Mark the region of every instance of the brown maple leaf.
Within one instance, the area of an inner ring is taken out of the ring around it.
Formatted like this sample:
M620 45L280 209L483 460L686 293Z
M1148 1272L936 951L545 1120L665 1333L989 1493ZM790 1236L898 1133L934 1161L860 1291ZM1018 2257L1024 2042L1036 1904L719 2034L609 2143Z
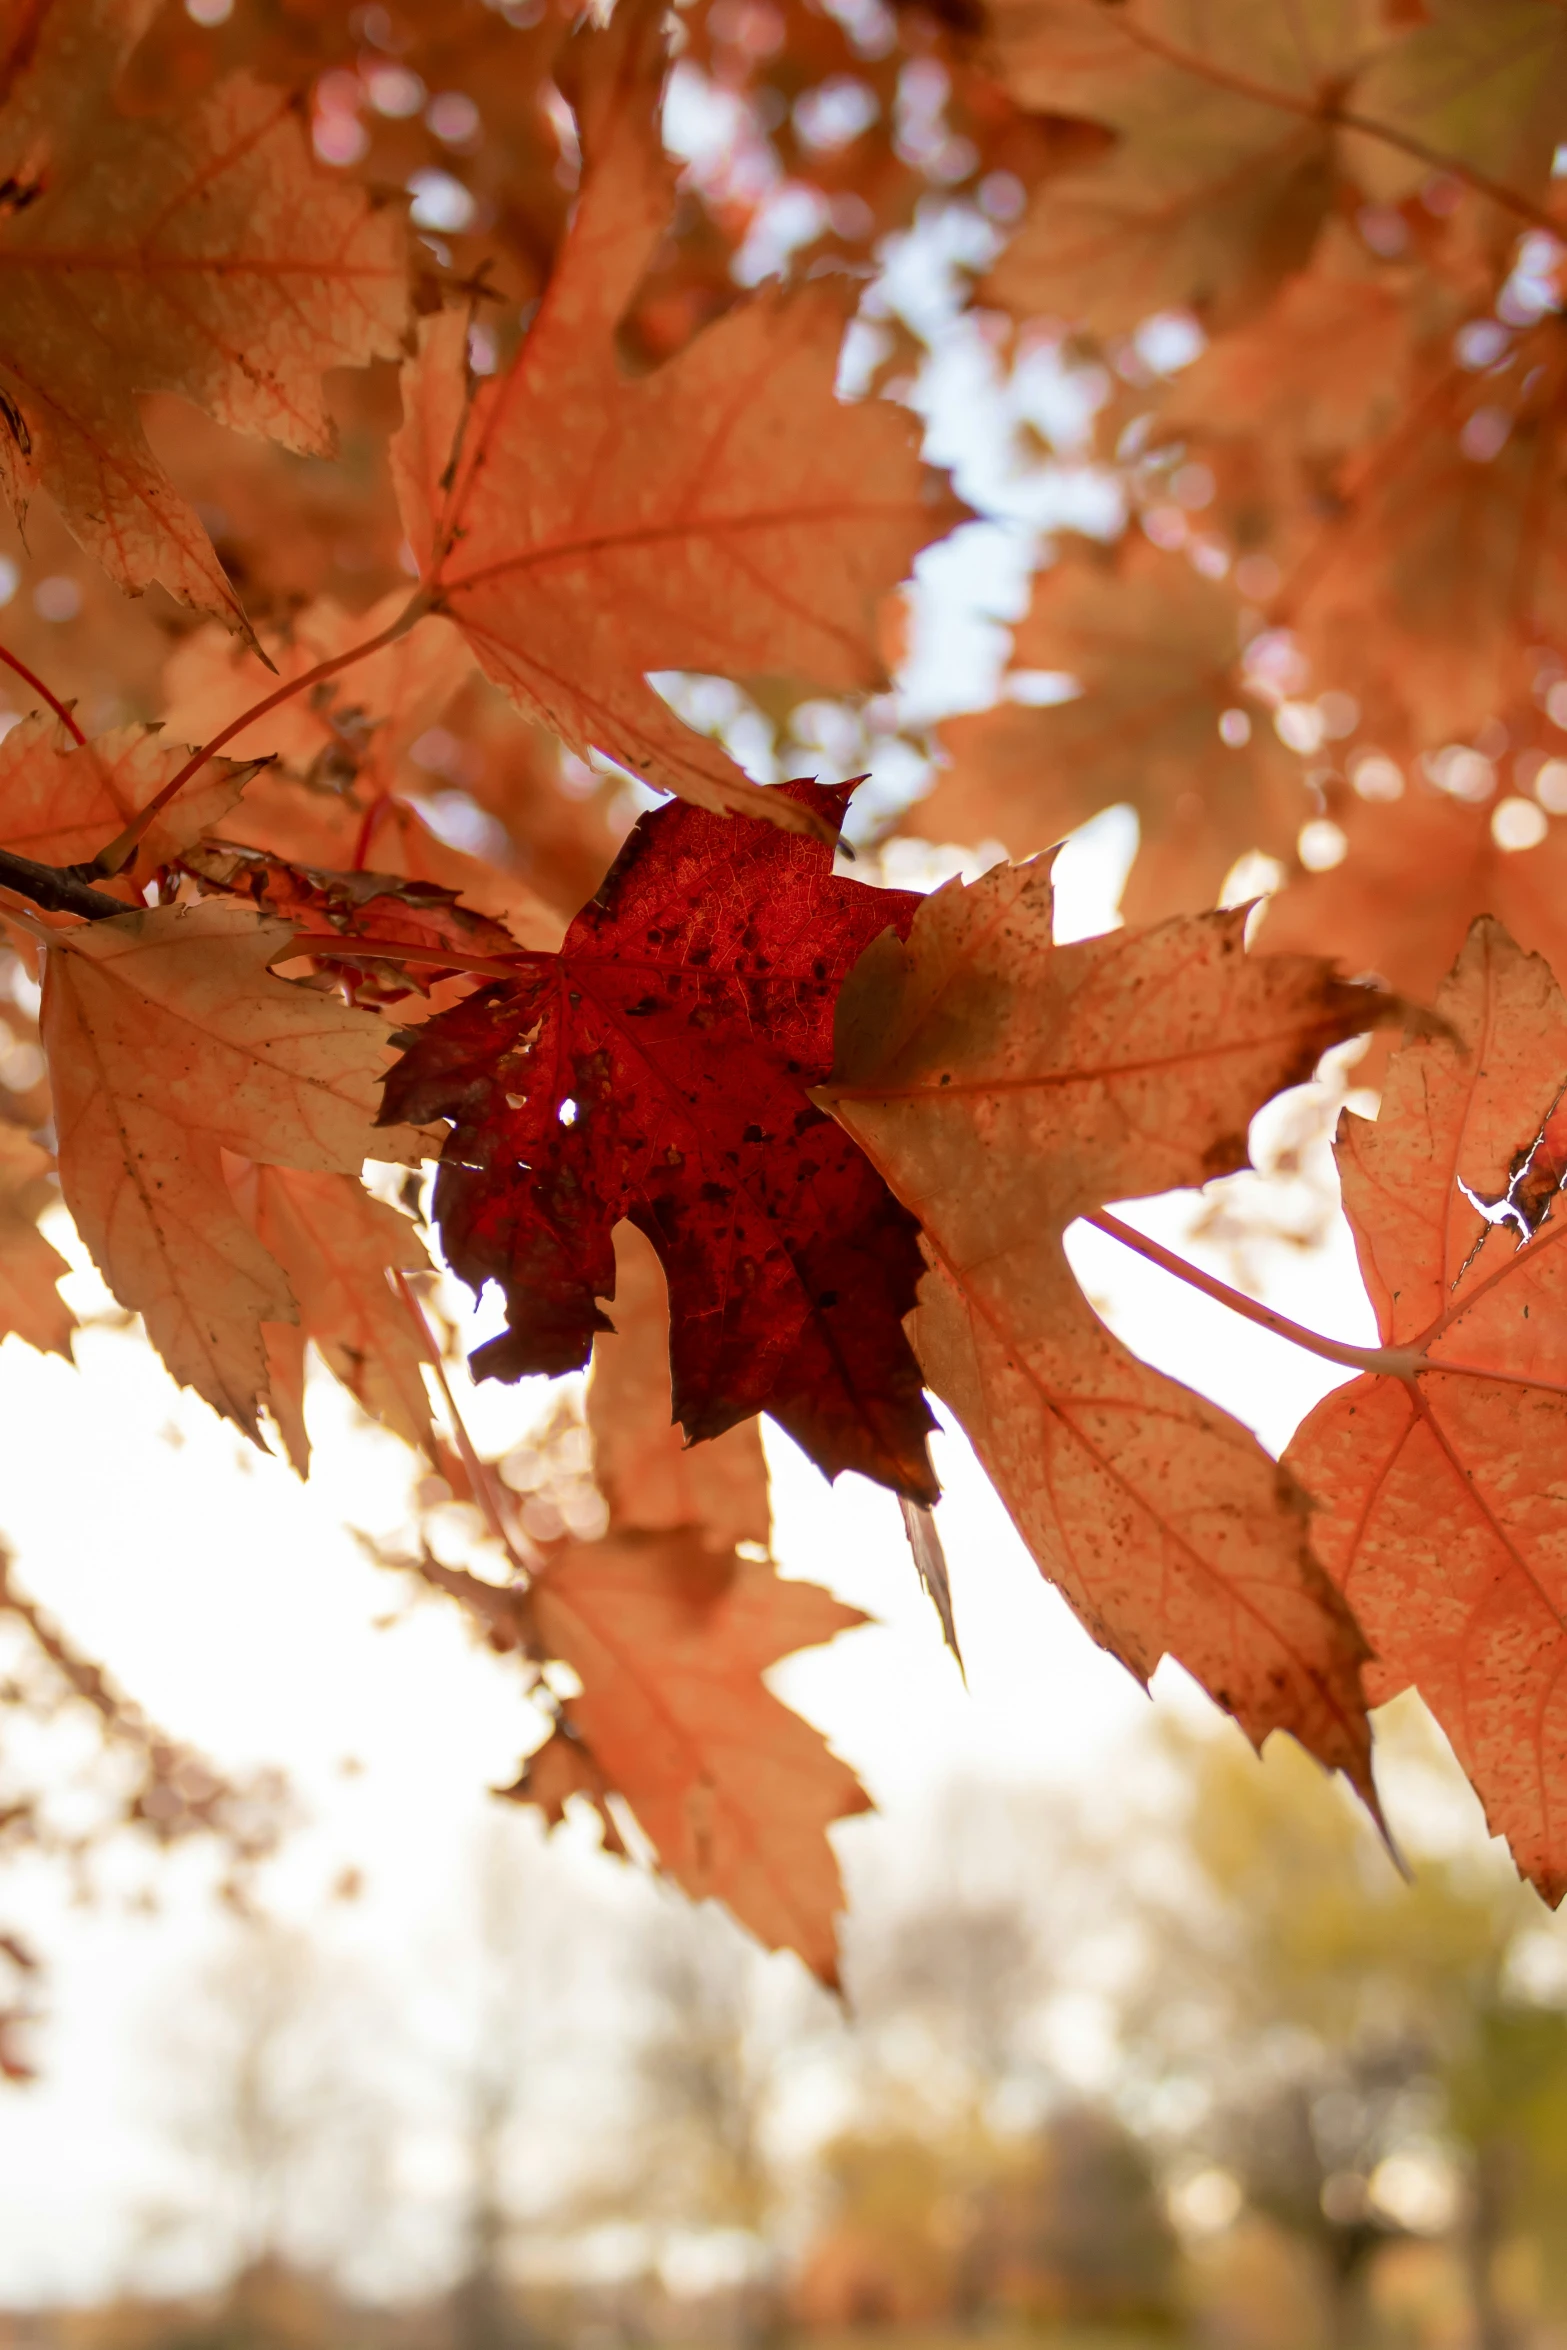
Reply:
M1135 0L1114 9L1088 0L1003 0L995 15L995 47L1003 80L1020 102L1088 118L1119 135L1104 159L1050 180L1037 194L1023 224L981 286L981 294L1019 315L1049 313L1104 334L1129 331L1152 313L1187 308L1218 326L1243 316L1307 261L1359 145L1347 147L1335 117L1358 72L1389 39L1382 10L1371 0L1310 0L1299 8L1264 0L1221 0L1198 11L1171 0Z
M580 35L561 70L574 94L588 167L582 197L556 270L511 369L469 393L463 379L464 321L450 314L428 326L405 389L406 423L393 452L404 516L430 598L463 629L487 674L584 757L595 748L656 786L718 811L742 810L793 829L812 829L809 809L751 784L720 747L684 728L648 682L648 673L679 668L735 676L784 673L835 691L870 688L883 680L874 627L877 601L961 512L919 465L913 419L881 403L839 403L833 389L847 290L824 283L742 303L656 372L628 380L617 356L615 331L670 214L673 177L656 129L665 64L661 8L651 0L627 0L606 30Z
M417 1017L426 1006L406 1004L410 995L430 996L432 985L464 969L465 959L515 958L519 942L500 924L465 907L453 890L372 871L323 872L230 844L212 843L189 851L182 862L187 873L200 874L206 894L230 893L297 925L297 946L342 986L349 1002L376 1005L402 1003L405 1017ZM356 943L365 949L362 960L352 954ZM322 941L321 951L312 954L311 940Z
M1353 92L1356 112L1401 135L1395 139L1357 141L1356 175L1369 194L1394 202L1427 184L1436 157L1479 174L1490 186L1528 201L1543 202L1550 190L1554 158L1567 133L1567 22L1554 0L1431 0L1431 4L1407 13L1411 29L1370 64Z
M55 1097L62 1192L83 1239L119 1302L144 1316L149 1336L173 1374L252 1435L267 1384L263 1324L294 1322L297 1312L283 1271L237 1211L223 1178L221 1151L310 1171L357 1174L365 1157L417 1158L420 1142L406 1132L370 1131L388 1031L373 1015L273 977L267 967L291 938L291 929L229 902L211 901L135 913L49 934L41 1029Z
M1539 648L1567 640L1567 365L1554 316L1524 337L1502 378L1463 367L1444 335L1425 348L1405 406L1388 432L1352 452L1333 477L1334 513L1292 597L1291 621L1315 671L1376 709L1400 709L1417 748L1463 741L1529 694Z
M498 1648L569 1664L582 1690L556 1708L555 1726L506 1794L558 1825L572 1796L585 1798L599 1816L607 1849L624 1851L613 1798L624 1799L663 1869L694 1898L717 1897L768 1947L792 1947L825 1982L836 1982L835 1922L843 1891L827 1828L868 1806L859 1783L818 1732L781 1704L761 1677L775 1661L866 1620L816 1585L785 1579L754 1550L771 1536L766 1471L754 1420L683 1452L672 1419L667 1289L651 1245L628 1224L616 1230L618 1331L596 1339L586 1407L597 1481L610 1508L610 1529L600 1541L551 1544L525 1586L499 1587L425 1559L420 1573L463 1602Z
M1553 1904L1567 1891L1567 1722L1562 1693L1567 1651L1566 1511L1558 1467L1567 1433L1567 1256L1559 1190L1536 1163L1562 1152L1539 1147L1567 1080L1567 1004L1544 962L1519 950L1495 921L1479 921L1437 999L1437 1031L1413 1036L1393 1060L1375 1124L1345 1113L1336 1146L1345 1204L1389 1363L1320 1403L1293 1440L1285 1461L1313 1498L1313 1542L1325 1568L1355 1611L1376 1653L1366 1683L1375 1702L1413 1683L1441 1722L1483 1802L1492 1831L1506 1836L1519 1865Z
M358 0L251 0L217 25L195 23L178 6L163 8L124 77L134 104L161 115L188 105L224 73L245 72L300 93L314 87L316 123L328 136L348 134L349 156L338 148L336 166L371 191L404 187L434 169L458 180L473 203L472 223L444 233L459 277L491 283L508 303L537 296L569 212L572 189L568 150L551 110L553 60L578 11L565 0L500 10L481 0L401 0L386 20L365 20ZM413 75L447 104L392 112L384 106L389 76ZM378 48L371 26L385 23L394 52ZM463 124L462 101L478 114L483 132Z
M1454 302L1430 272L1380 261L1340 221L1325 229L1309 266L1285 280L1268 306L1220 335L1159 393L1156 435L1198 445L1241 437L1257 444L1275 475L1294 464L1328 465L1396 425L1409 391L1416 337L1426 308L1450 312Z
M280 705L229 740L232 755L277 760L289 773L327 787L357 782L372 796L394 789L410 743L432 726L473 667L473 657L452 624L432 618L332 678ZM205 744L274 689L386 632L407 605L407 592L394 590L364 614L352 614L324 597L261 638L269 666L217 625L197 630L175 649L165 670L166 726L182 739Z
M669 1874L694 1898L717 1897L769 1948L794 1948L821 1980L836 1982L835 1918L842 1901L841 1879L826 1830L834 1821L869 1808L859 1781L817 1732L774 1697L761 1676L783 1657L866 1621L816 1585L781 1578L770 1564L710 1551L698 1528L661 1533L613 1534L594 1544L568 1546L538 1574L527 1607L545 1653L570 1665L583 1687L563 1708L563 1724L531 1762L515 1793L556 1809L567 1793L622 1793Z
M198 516L175 489L147 443L136 401L139 393L176 392L229 426L319 454L331 448L321 372L396 354L407 310L402 221L315 167L290 98L237 77L173 118L150 125L115 109L113 78L145 14L133 0L37 0L10 52L0 123L0 246L5 262L0 304L0 474L19 515L35 486L46 488L75 533L124 589L138 593L157 578L182 602L244 628L244 616Z
M1373 971L1416 1002L1429 1000L1453 962L1475 917L1492 912L1524 949L1542 954L1567 979L1567 827L1529 802L1528 817L1541 835L1519 850L1500 847L1492 824L1497 812L1494 792L1467 801L1437 786L1412 767L1398 799L1367 799L1341 784L1331 790L1326 811L1344 835L1344 856L1330 869L1312 872L1296 865L1284 887L1267 902L1258 942L1270 951L1309 951L1329 955L1351 971ZM1392 764L1384 756L1370 774L1384 788Z
M157 727L127 726L78 747L54 718L35 714L10 729L0 743L0 847L46 865L89 863L188 761L188 749L174 746ZM256 771L255 761L220 757L211 760L150 825L141 842L129 878L141 881L227 815Z
M443 841L414 805L393 792L377 797L267 771L258 776L212 846L215 853L230 845L254 849L299 869L338 876L351 887L356 869L372 864L381 876L449 891L480 916L501 923L519 945L550 951L559 944L565 926L521 875Z
M1141 847L1124 906L1134 920L1211 906L1228 869L1246 850L1288 851L1310 809L1299 761L1283 746L1241 669L1240 605L1232 587L1203 579L1180 560L1131 537L1111 551L1080 540L1037 579L1030 611L1014 632L1013 669L1070 674L1082 689L1076 697L1038 708L1005 701L990 710L949 720L940 732L951 764L903 826L930 839L970 842L996 840L1020 856L1044 848L1107 805L1129 801L1140 815ZM1244 721L1244 739L1232 745L1220 731L1228 711Z
M265 1325L269 1401L292 1465L302 1477L308 1473L310 1446L304 1419L305 1348L313 1342L325 1363L365 1412L434 1461L438 1450L423 1373L424 1352L390 1276L394 1271L427 1272L431 1263L415 1227L405 1215L370 1195L355 1176L233 1160L224 1162L230 1190L259 1242L280 1266L298 1310L298 1321Z
M905 944L887 932L868 949L840 994L834 1076L819 1092L921 1224L928 1268L910 1330L926 1379L962 1422L1042 1570L1062 1588L1092 1635L1145 1680L1165 1653L1179 1659L1257 1742L1282 1727L1369 1794L1369 1738L1358 1679L1364 1647L1353 1621L1307 1550L1303 1496L1243 1427L1203 1399L1133 1358L1099 1322L1080 1292L1061 1245L1067 1224L1108 1200L1192 1184L1245 1165L1249 1118L1273 1093L1307 1076L1326 1047L1377 1018L1380 999L1336 981L1316 960L1245 956L1243 910L1053 947L1048 865L1038 862L944 888L920 907Z

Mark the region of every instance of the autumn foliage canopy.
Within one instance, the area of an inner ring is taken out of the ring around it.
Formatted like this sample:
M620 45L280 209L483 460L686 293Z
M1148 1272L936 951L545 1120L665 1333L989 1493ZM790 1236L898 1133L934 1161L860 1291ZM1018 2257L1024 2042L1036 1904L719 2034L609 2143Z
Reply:
M509 1793L548 1815L588 1803L604 1834L833 1979L839 1882L827 1829L866 1801L848 1767L765 1684L770 1665L860 1619L770 1562L764 1412L820 1467L888 1487L949 1633L928 1395L969 1437L1041 1571L1139 1679L1173 1656L1256 1741L1286 1730L1375 1804L1368 1707L1417 1686L1524 1872L1553 1903L1567 1890L1567 1002L1567 11L1555 0L624 0L580 19L566 0L5 0L0 12L0 470L20 530L1 627L0 905L11 977L0 1159L0 1331L68 1354L61 1259L37 1222L58 1205L173 1377L305 1475L308 1348L485 1529L465 1566L427 1542L398 1563L461 1607L534 1688L547 1732ZM920 658L915 561L974 517L919 451L923 373L944 337L1019 386L1048 373L1056 424L1019 428L1007 465L1082 492L1039 554L993 701L920 731L893 686ZM1380 1113L1342 1117L1337 1166L1381 1342L1365 1348L1299 1329L1145 1237L1115 1205L1233 1175L1257 1112L1353 1039ZM1063 1237L1082 1218L1344 1370L1279 1462L1217 1404L1129 1352L1081 1292ZM505 1303L471 1370L504 1381L583 1372L589 1455L561 1447L576 1385L538 1438L533 1486L503 1481L465 1432L437 1264ZM141 1817L255 1839L238 1792L196 1780L6 1582L1 1596L146 1758ZM1120 929L1055 944L1051 847L1115 804L1139 825ZM901 839L981 852L930 895L882 885Z

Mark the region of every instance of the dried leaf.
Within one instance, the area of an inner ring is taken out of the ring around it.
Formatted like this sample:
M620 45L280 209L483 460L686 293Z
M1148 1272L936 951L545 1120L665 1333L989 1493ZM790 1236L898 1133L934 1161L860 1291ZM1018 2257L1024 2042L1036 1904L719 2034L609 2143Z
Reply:
M1131 540L1113 552L1079 542L1036 582L1031 609L1015 632L1011 667L1076 679L1078 696L1035 708L1009 702L946 722L941 734L951 762L911 821L925 838L976 843L995 840L1019 856L1048 846L1103 807L1129 801L1139 812L1142 845L1124 906L1131 920L1212 906L1228 868L1247 850L1287 851L1311 810L1299 762L1281 743L1242 670L1239 607L1233 591L1146 545ZM1231 743L1221 732L1221 720L1232 710L1244 721L1244 739Z
M1483 912L1492 912L1520 945L1544 956L1567 977L1567 827L1529 811L1540 837L1525 849L1504 850L1493 832L1494 796L1467 802L1429 782L1415 770L1397 800L1366 800L1352 790L1334 792L1328 811L1344 835L1344 855L1332 868L1313 873L1298 867L1268 904L1258 941L1270 951L1312 951L1328 954L1352 971L1372 971L1416 1001L1429 1000L1456 957L1472 922ZM1388 763L1384 760L1374 776L1385 783Z
M604 1495L617 1531L664 1532L696 1527L706 1547L727 1553L741 1542L769 1544L771 1531L768 1475L756 1419L746 1420L705 1443L687 1447L674 1423L670 1376L670 1325L668 1287L655 1248L631 1223L615 1227L614 1331L594 1336L586 1418L593 1441L595 1479Z
M234 1161L226 1168L231 1192L259 1241L281 1267L298 1310L298 1321L265 1328L271 1409L283 1435L289 1459L301 1477L308 1473L310 1449L303 1413L306 1342L313 1342L327 1366L367 1413L434 1460L437 1446L422 1368L424 1357L404 1306L390 1280L392 1271L428 1272L431 1262L413 1223L371 1195L355 1176Z
M77 747L55 719L35 714L12 727L0 742L0 846L44 864L88 863L186 763L190 753L153 727L126 727ZM151 823L139 849L134 875L145 877L227 814L256 770L253 762L218 756Z
M472 657L455 627L428 617L416 629L261 718L232 738L229 747L235 756L278 759L291 773L340 788L363 773L373 794L396 787L399 763L413 740L436 720L473 667ZM262 640L268 663L216 625L195 631L170 656L164 679L169 728L195 743L205 743L271 692L385 632L408 605L408 592L395 590L364 614L351 614L326 597L295 616L284 631L268 631Z
M1047 181L981 290L1017 315L1045 313L1106 333L1127 332L1152 313L1191 308L1216 325L1233 323L1306 263L1333 205L1345 159L1330 108L1388 36L1375 0L1308 0L1286 7L1269 0L1219 0L1197 11L1176 0L1134 0L1110 10L1091 0L1004 1L997 14L997 52L1005 83L1019 102L1084 116L1120 134L1102 161Z
M669 1873L694 1898L717 1897L769 1948L793 1948L825 1982L836 1981L835 1916L843 1898L837 1864L825 1831L833 1821L866 1809L868 1801L853 1773L814 1730L772 1695L761 1675L783 1656L824 1641L866 1619L813 1584L782 1579L769 1564L715 1554L690 1530L660 1534L625 1534L566 1550L537 1578L530 1595L530 1609L548 1653L569 1663L584 1685L564 1714L607 1783L623 1794ZM530 1764L551 1803L559 1803L565 1759L548 1748ZM565 1792L583 1784L568 1775Z
M1408 144L1369 139L1356 143L1356 173L1369 192L1388 202L1409 195L1429 177L1433 153L1483 174L1487 180L1527 200L1542 201L1549 192L1555 153L1567 134L1567 22L1553 0L1428 0L1408 34L1371 64L1354 91L1355 111L1403 135Z
M175 490L145 438L136 395L175 391L230 427L323 454L330 446L321 372L396 353L406 312L402 221L313 165L291 99L238 76L174 118L152 125L117 112L111 96L115 73L145 15L137 0L39 0L13 53L0 134L6 268L0 308L0 472L19 515L35 485L48 490L75 534L125 590L138 593L157 578L182 602L244 628L243 613L196 513Z
M77 1317L59 1294L56 1283L69 1269L66 1261L38 1229L38 1214L59 1196L48 1179L52 1164L51 1155L12 1125L0 1123L0 1336L14 1334L42 1352L55 1352L71 1360L71 1337Z
M310 1171L357 1173L365 1157L417 1157L419 1138L372 1128L377 1076L386 1054L386 1028L371 1015L273 977L267 967L291 932L232 903L214 902L135 913L53 934L46 968L42 1030L55 1096L62 1191L83 1239L120 1304L144 1315L149 1336L174 1376L254 1435L266 1381L263 1323L292 1323L297 1313L283 1271L237 1212L223 1179L221 1151Z

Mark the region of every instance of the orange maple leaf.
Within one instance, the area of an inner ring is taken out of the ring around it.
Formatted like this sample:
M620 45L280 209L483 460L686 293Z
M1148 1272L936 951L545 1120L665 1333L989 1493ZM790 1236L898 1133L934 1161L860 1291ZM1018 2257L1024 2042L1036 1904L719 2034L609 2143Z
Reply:
M292 1465L301 1476L307 1475L311 1450L304 1420L305 1350L308 1341L364 1411L435 1461L437 1445L422 1369L424 1354L390 1274L430 1270L430 1259L411 1220L370 1195L355 1176L231 1160L224 1162L231 1192L261 1244L280 1265L298 1310L297 1322L265 1325L269 1404Z
M1307 1550L1304 1497L1243 1427L1208 1402L1133 1358L1099 1322L1079 1290L1061 1244L1066 1225L1108 1200L1192 1184L1245 1165L1248 1120L1271 1094L1307 1076L1326 1047L1376 1019L1380 1000L1336 981L1316 960L1245 956L1243 910L1053 947L1049 869L1043 861L942 888L917 914L905 945L888 931L863 955L839 997L835 1075L819 1093L921 1223L928 1266L910 1332L926 1379L960 1419L1042 1570L1061 1587L1091 1634L1145 1680L1166 1652L1181 1661L1257 1742L1282 1727L1369 1793L1369 1741L1358 1677L1364 1647L1350 1615Z
M89 863L188 761L188 750L174 746L157 727L127 726L78 747L54 719L36 714L10 729L0 742L0 847L47 865ZM218 757L209 762L151 823L140 844L130 878L143 879L218 822L232 809L256 769L255 761Z
M1533 802L1524 803L1524 847L1503 848L1492 825L1498 808L1492 790L1466 801L1428 781L1415 769L1396 799L1364 799L1353 788L1332 790L1327 811L1346 837L1343 858L1326 871L1295 870L1282 890L1268 900L1258 942L1271 951L1312 951L1332 956L1350 970L1374 970L1390 985L1418 1001L1428 1001L1448 971L1475 917L1492 912L1521 946L1543 955L1567 979L1567 828ZM1386 789L1400 772L1383 757L1370 772L1374 788Z
M1031 608L1014 633L1012 669L1070 674L1081 688L1077 696L1039 707L1010 702L947 721L941 732L950 763L905 827L933 840L999 841L1016 855L1043 849L1107 805L1130 801L1140 816L1141 848L1124 903L1132 920L1210 906L1230 866L1247 850L1287 851L1311 809L1300 763L1282 744L1242 672L1240 606L1234 591L1141 541L1129 540L1113 551L1078 542L1036 580ZM1226 741L1220 722L1235 712L1241 740Z
M7 191L0 237L0 475L20 516L35 486L47 489L80 542L133 594L158 579L182 602L244 628L243 612L196 513L176 491L145 438L137 395L175 391L227 425L321 455L332 447L321 372L396 354L407 310L403 222L313 164L291 97L238 76L168 119L149 123L116 110L114 76L146 17L136 0L38 0L12 38L0 125L0 181Z
M1217 324L1242 316L1308 260L1349 160L1334 117L1346 86L1389 37L1374 0L1325 0L1301 9L1226 0L1198 11L1156 0L1107 9L1092 0L1001 0L994 25L998 60L1006 85L1020 102L1096 121L1120 135L1103 160L1048 181L980 291L1014 312L1058 315L1103 334L1129 331L1152 313L1190 307Z
M58 1196L48 1178L52 1163L49 1153L13 1125L0 1122L0 1336L14 1333L36 1349L71 1358L71 1336L77 1317L59 1294L56 1283L69 1269L66 1261L38 1229L38 1214Z
M142 911L49 934L41 1027L55 1098L62 1192L83 1239L119 1302L145 1316L148 1334L174 1376L254 1435L267 1380L263 1323L292 1323L297 1312L283 1271L238 1212L223 1179L221 1151L311 1171L357 1173L366 1157L418 1157L418 1138L372 1129L388 1030L374 1015L273 977L267 967L291 939L291 929L227 901Z
M628 380L617 357L615 331L670 214L673 175L656 130L665 60L660 6L628 0L605 31L581 35L563 71L575 94L589 171L562 257L512 367L468 396L463 376L464 321L449 314L428 326L404 390L406 422L392 450L403 513L431 600L460 624L488 675L585 757L594 748L656 785L719 811L742 810L793 829L815 829L808 809L750 783L720 747L684 728L648 682L648 673L679 668L730 675L788 674L839 691L882 682L875 627L877 601L961 512L919 465L913 419L882 403L839 403L832 388L847 309L845 290L825 284L742 303L653 374Z
M1285 1460L1313 1499L1313 1543L1326 1571L1354 1609L1376 1653L1366 1683L1375 1702L1415 1684L1446 1730L1498 1833L1548 1901L1567 1892L1567 1570L1567 1512L1558 1468L1566 1436L1567 1218L1559 1215L1560 1148L1541 1182L1539 1146L1567 1076L1567 1004L1544 961L1521 952L1494 920L1479 921L1437 999L1437 1032L1412 1037L1393 1059L1375 1124L1345 1113L1336 1146L1345 1204L1389 1365L1330 1395L1302 1425Z
M614 1229L615 1277L612 1332L594 1338L586 1408L594 1455L594 1475L618 1530L648 1532L697 1528L707 1548L726 1552L742 1541L765 1544L771 1539L768 1476L757 1419L751 1418L700 1444L688 1446L673 1418L669 1356L669 1310L666 1278L653 1246L634 1226L623 1222Z
M563 1708L564 1724L528 1768L557 1801L566 1777L560 1748L577 1742L588 1751L566 1792L593 1792L594 1777L623 1794L666 1869L693 1898L718 1897L767 1947L792 1947L825 1982L836 1981L835 1917L842 1900L841 1880L826 1828L869 1805L852 1771L812 1728L772 1695L761 1675L783 1657L866 1621L814 1584L783 1579L770 1564L710 1551L695 1527L659 1534L618 1534L564 1550L536 1577L527 1603L546 1653L571 1665L584 1686ZM516 1792L525 1798L534 1790L527 1775Z
M519 945L551 952L558 948L566 926L521 876L487 859L454 847L437 835L415 806L395 793L364 799L269 770L258 777L222 829L224 841L260 850L304 868L353 876L368 866L381 875L449 890L481 915L502 923Z
M406 636L382 647L307 693L300 693L229 739L234 756L277 759L289 772L326 788L357 780L376 795L394 788L409 744L434 722L473 667L473 656L452 624L429 617ZM275 688L386 633L407 605L408 593L395 590L363 614L350 614L325 597L294 616L285 630L262 632L269 666L217 625L197 630L173 651L165 670L166 726L182 739L205 744Z

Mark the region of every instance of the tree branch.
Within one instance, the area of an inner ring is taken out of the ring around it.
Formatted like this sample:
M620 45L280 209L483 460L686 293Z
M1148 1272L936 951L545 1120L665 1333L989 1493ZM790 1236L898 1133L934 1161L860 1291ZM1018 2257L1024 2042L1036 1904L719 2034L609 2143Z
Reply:
M136 911L134 907L94 887L82 877L83 867L55 868L13 852L0 849L0 882L47 911L73 913L91 920L100 920Z

